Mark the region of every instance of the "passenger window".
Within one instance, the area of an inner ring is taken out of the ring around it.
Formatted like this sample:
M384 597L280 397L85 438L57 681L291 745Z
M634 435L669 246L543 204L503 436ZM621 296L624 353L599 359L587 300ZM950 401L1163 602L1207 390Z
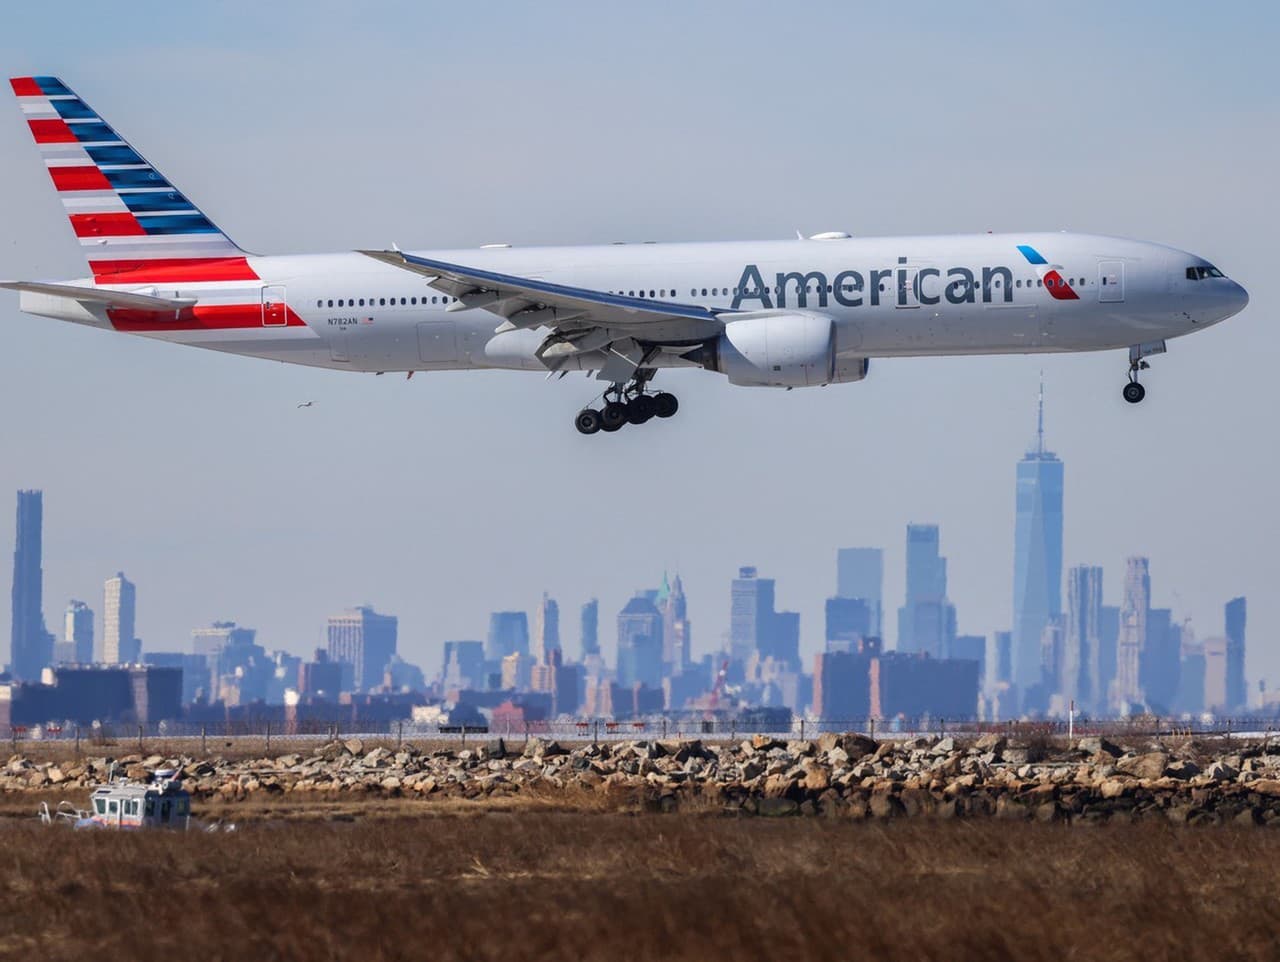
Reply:
M328 307L331 308L335 305L334 304L333 300L329 300L328 303Z
M108 805L108 814L118 814L119 810L118 800L109 800Z
M434 296L430 299L432 304L436 304L437 302L437 298L438 297Z
M360 298L358 302L359 306L364 306L364 302L365 303L363 298Z
M105 814L105 800L100 798L94 800L94 805L96 812L100 815Z
M1043 286L1043 280L1041 279L1037 279L1037 286L1038 288Z
M649 292L649 297L651 298L655 297L655 293L652 289Z

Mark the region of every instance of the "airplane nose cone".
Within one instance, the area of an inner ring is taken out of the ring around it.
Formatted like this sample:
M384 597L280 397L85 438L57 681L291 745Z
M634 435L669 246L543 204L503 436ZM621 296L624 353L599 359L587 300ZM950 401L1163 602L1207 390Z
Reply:
M1227 295L1231 306L1231 314L1236 314L1243 310L1249 302L1249 296L1245 288L1232 280L1230 289Z

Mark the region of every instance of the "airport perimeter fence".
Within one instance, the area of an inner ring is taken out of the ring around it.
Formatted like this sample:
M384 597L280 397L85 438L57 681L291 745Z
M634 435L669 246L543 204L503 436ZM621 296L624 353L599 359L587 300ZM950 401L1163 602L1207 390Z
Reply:
M899 740L925 736L975 738L994 732L1013 738L1075 738L1097 736L1117 738L1174 736L1269 738L1280 731L1280 719L1274 716L1181 719L1147 716L1125 719L1090 719L996 722L925 716L887 719L863 717L834 719L793 718L788 725L775 719L654 717L624 721L600 719L512 722L466 726L410 720L284 722L264 719L200 723L165 721L153 724L60 724L0 726L0 736L16 754L27 743L73 747L76 752L104 751L175 754L286 750L308 748L334 740L359 739L370 747L460 747L503 739L515 746L535 737L575 743L645 740L698 739L715 742L735 741L760 735L781 739L811 739L825 733L861 733L880 740Z

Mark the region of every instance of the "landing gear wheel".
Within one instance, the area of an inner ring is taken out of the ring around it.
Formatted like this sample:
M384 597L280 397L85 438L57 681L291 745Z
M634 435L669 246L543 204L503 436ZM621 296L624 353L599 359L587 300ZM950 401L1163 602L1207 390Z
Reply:
M575 426L580 433L586 435L590 435L596 433L601 430L602 424L602 419L600 413L593 409L584 409L578 413L575 419Z
M679 406L678 400L675 395L665 392L661 392L653 397L654 413L659 418L669 418L675 415Z
M613 433L620 430L626 423L624 420L623 423L611 425L607 423L602 423L601 430L606 433Z
M645 423L656 415L656 408L654 399L647 395L638 395L626 404L626 412L628 421L632 424L640 425Z
M608 432L616 431L627 423L628 418L626 405L611 401L605 405L600 415L602 429Z
M1138 381L1131 381L1125 385L1123 392L1123 396L1126 401L1132 404L1136 404L1142 401L1145 396L1145 389Z

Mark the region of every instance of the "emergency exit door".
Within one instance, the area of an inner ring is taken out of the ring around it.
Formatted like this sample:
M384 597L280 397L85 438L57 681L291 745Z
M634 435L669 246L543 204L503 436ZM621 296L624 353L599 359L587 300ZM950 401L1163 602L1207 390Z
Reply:
M262 326L285 326L287 322L287 309L285 297L286 289L281 284L262 287Z

